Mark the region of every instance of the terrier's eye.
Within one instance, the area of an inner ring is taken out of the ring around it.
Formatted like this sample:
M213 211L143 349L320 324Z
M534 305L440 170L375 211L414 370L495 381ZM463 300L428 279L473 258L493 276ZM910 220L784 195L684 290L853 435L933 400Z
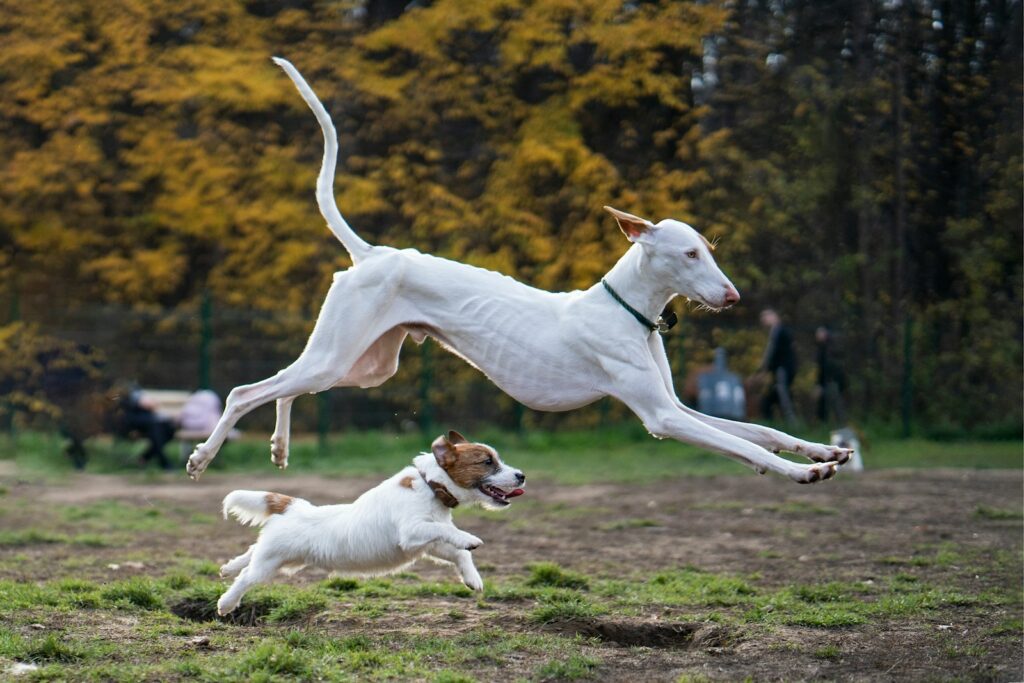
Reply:
M697 250L693 249L690 250L686 252L686 256L691 259L696 259L698 258L698 254Z
M484 460L484 464L488 466L494 465L493 464L493 458L489 457Z

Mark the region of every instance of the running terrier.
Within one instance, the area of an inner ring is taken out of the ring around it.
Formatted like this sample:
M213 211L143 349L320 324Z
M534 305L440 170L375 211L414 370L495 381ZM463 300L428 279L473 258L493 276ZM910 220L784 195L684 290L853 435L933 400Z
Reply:
M221 566L221 577L236 579L218 601L218 613L223 616L235 610L248 588L270 580L279 570L290 575L309 565L344 574L375 575L397 572L424 556L455 565L465 585L475 591L483 590L483 582L473 563L470 551L482 545L481 539L454 526L451 509L461 504L500 510L510 505L510 500L524 493L525 474L503 463L494 448L481 443L470 443L455 430L434 440L431 453L417 455L412 464L348 504L315 506L305 500L271 492L238 490L228 493L223 502L224 517L233 515L240 523L263 526L258 539L246 552Z

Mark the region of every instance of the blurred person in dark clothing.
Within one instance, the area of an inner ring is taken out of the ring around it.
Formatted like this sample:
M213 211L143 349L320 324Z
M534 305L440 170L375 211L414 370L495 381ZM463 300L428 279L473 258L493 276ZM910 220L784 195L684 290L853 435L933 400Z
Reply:
M139 387L131 386L121 394L120 403L122 414L122 431L126 434L136 433L149 441L149 447L140 457L140 464L144 465L154 458L165 471L173 466L164 453L164 448L174 435L177 428L172 420L158 414L154 403L147 399Z
M790 331L783 323L779 314L773 309L762 310L760 317L761 326L769 328L769 335L760 370L769 374L771 378L768 388L761 401L761 411L764 419L773 419L775 405L779 406L784 417L790 423L796 422L796 418L791 397L791 388L797 367L796 356Z
M830 414L833 414L839 423L845 423L846 418L842 400L842 394L845 388L845 378L841 365L838 360L834 343L834 336L827 326L819 326L815 332L816 350L818 371L817 378L817 413L819 420L823 423L828 421Z

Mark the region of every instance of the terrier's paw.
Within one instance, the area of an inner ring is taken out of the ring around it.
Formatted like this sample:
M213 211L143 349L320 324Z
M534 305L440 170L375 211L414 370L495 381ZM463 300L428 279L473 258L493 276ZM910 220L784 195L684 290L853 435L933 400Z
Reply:
M236 577L241 570L233 570L229 562L220 567L219 572L219 577L225 579L232 579Z
M189 477L194 481L198 480L201 475L205 470L213 457L213 453L209 452L204 448L205 444L199 444L190 456L187 463L186 468Z
M225 616L235 610L238 603L232 603L226 600L224 595L218 600L217 607L217 612L219 616Z
M271 442L271 459L273 464L280 469L284 469L288 467L289 449L288 439L284 437L272 437Z
M801 467L789 476L798 483L807 484L832 478L838 472L838 464L835 462L828 462Z
M478 592L483 591L484 586L483 581L479 574L474 569L471 574L468 572L462 576L463 583L470 589Z
M457 547L467 550L474 550L484 544L483 541L477 537L471 534L462 531L457 542L453 544Z

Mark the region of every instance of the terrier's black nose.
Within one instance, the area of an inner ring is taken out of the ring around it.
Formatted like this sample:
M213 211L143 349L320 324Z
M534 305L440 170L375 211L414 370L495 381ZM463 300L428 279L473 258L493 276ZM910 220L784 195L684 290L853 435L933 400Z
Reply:
M516 474L516 478L519 484L522 484L525 480L525 476L526 475L521 472L517 472Z

